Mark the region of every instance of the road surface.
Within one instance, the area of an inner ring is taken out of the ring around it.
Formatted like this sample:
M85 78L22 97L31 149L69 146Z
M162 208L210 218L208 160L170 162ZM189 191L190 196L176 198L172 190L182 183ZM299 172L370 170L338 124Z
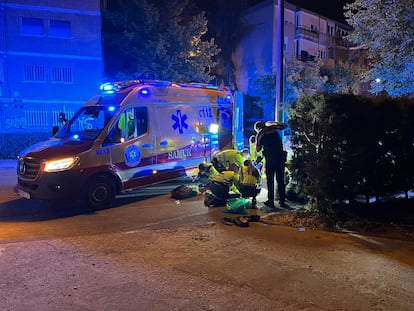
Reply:
M222 217L235 215L223 214L222 208L205 208L201 196L178 202L168 197L168 191L174 184L158 186L121 198L113 208L96 211L90 211L73 202L53 203L26 200L18 197L13 191L15 178L13 165L0 164L0 276L0 310L237 310L414 310L414 242L310 230L300 230L268 223L262 210L248 210L252 214L263 214L263 221L251 223L248 228L226 226L220 222Z

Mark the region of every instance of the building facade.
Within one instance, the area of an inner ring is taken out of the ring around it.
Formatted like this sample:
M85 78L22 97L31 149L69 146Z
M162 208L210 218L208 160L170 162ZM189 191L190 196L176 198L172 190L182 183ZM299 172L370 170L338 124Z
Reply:
M103 64L101 30L101 13L99 0L73 0L69 1L55 0L0 0L0 133L35 131L50 131L51 127L57 124L57 119L59 112L65 112L68 118L90 97L97 91L102 80L104 68Z
M303 61L312 60L318 58L331 65L333 65L335 61L348 59L349 46L349 42L342 38L348 34L350 27L337 22L304 9L297 9L295 19L295 57Z
M289 3L285 1L284 16L284 58L287 60L295 58L304 61L311 61L317 58L332 66L336 61L348 59L349 46L347 41L343 39L351 29L346 25ZM241 92L255 96L252 85L252 81L257 75L267 72L271 72L272 68L276 68L276 46L278 38L277 31L277 0L267 0L247 10L243 17L243 21L246 31L234 56L236 67L237 86Z

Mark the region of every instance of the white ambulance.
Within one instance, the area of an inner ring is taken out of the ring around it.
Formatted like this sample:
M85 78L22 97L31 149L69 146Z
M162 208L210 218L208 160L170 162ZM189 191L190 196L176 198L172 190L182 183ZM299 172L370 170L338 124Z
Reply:
M195 170L201 162L210 160L212 155L221 150L233 148L239 150L243 149L243 116L242 101L236 100L231 92L224 88L204 84L194 83L181 84L163 81L151 81L132 80L101 85L101 92L85 103L68 123L58 131L56 135L48 140L34 145L22 152L18 158L17 172L18 178L17 191L23 198L50 200L80 197L92 207L99 208L111 205L117 194L143 186L182 177Z

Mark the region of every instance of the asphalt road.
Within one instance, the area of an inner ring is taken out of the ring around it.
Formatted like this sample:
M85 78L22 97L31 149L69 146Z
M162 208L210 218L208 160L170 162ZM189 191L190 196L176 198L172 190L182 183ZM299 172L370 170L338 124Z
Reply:
M164 184L139 190L119 198L115 207L98 211L91 211L73 202L52 203L26 200L14 194L15 172L14 162L0 160L0 310L229 310L414 310L414 242L308 230L303 231L266 222L264 210L248 211L263 215L263 220L244 228L223 225L220 221L224 215L221 208L208 209L203 204L202 196L177 202L169 197L169 192L177 183Z
M213 221L208 209L204 207L199 198L182 201L178 201L170 198L169 194L172 189L183 183L190 183L191 181L185 179L143 188L118 196L114 206L109 209L95 211L88 208L76 201L68 202L29 200L22 198L12 190L16 182L15 165L13 161L0 161L0 175L3 176L0 188L0 220L3 220L1 238L32 238L36 236L52 235L58 237L77 235L100 234L115 232L121 232L146 228L151 229L176 227L182 225L193 225L210 223ZM45 221L49 222L49 226L43 226ZM72 231L75 223L76 231Z

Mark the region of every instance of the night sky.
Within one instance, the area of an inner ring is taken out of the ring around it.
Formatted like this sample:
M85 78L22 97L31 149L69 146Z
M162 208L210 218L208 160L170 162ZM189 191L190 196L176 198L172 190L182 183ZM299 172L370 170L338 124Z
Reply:
M354 2L351 0L292 0L287 2L289 2L310 10L315 12L326 17L335 19L336 20L344 22L345 20L343 13L343 6L347 3Z
M343 14L343 8L344 4L354 2L353 0L289 0L285 1L317 13L326 17L334 19L338 21L345 22ZM254 4L259 3L265 0L251 0L247 3Z

